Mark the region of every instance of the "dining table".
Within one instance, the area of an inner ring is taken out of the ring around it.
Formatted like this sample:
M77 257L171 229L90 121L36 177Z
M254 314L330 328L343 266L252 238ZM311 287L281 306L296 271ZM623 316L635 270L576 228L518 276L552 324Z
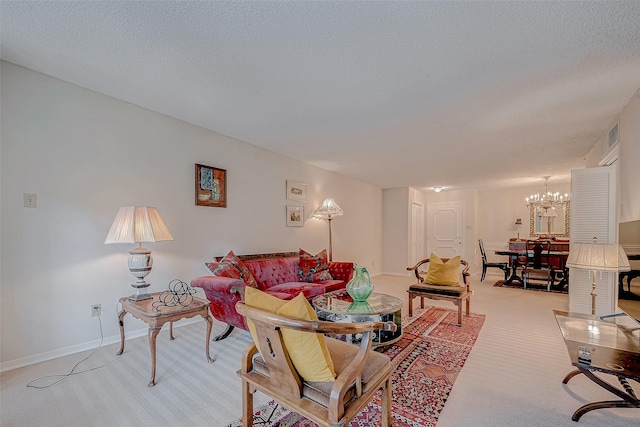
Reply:
M569 270L566 266L566 261L569 255L569 251L550 251L549 253L550 257L549 262L557 268L556 273L560 279L560 281L552 287L558 289L562 289L568 285L569 275ZM509 256L509 264L511 268L511 275L504 283L504 285L510 285L514 282L524 284L523 278L517 274L518 267L522 267L518 260L519 257L526 257L528 252L524 249L519 250L494 250L495 255ZM530 252L529 256L530 258L534 255Z

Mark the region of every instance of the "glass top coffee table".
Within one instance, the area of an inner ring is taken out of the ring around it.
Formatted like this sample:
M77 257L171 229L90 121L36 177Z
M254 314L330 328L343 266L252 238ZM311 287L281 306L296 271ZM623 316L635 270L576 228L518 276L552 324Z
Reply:
M339 290L317 296L312 299L312 304L320 320L340 322L393 321L397 326L397 330L393 332L375 330L373 335L372 346L388 345L398 340L402 336L401 317L402 301L398 298L385 294L373 293L365 303L355 303L345 290ZM359 343L361 336L357 335L344 337L347 342Z
M563 380L564 385L572 378L581 373L594 382L621 399L588 403L577 409L572 416L572 421L578 421L583 414L596 409L620 407L640 408L640 403L629 380L640 383L640 324L624 313L616 315L599 317L590 315L554 310L554 314L562 334L572 363L577 369L567 374ZM622 388L616 387L593 373L594 371L616 376Z

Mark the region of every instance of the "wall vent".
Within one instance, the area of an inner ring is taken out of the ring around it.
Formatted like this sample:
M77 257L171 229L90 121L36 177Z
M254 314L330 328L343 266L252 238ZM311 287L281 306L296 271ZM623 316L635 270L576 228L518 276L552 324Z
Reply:
M618 158L618 152L619 148L618 144L619 140L619 125L617 122L610 130L607 135L602 138L601 146L601 150L602 156L599 165L604 166L613 164Z
M618 142L618 123L616 123L616 124L609 132L608 136L609 148L613 145Z

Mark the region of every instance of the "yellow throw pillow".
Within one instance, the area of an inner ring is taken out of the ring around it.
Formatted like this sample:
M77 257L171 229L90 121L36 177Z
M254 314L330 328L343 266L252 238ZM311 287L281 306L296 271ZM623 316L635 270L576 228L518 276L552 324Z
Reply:
M336 375L333 363L327 348L324 335L319 333L305 332L283 329L282 332L284 341L290 356L292 363L302 378L307 381L318 382L333 381ZM306 299L303 293L299 293L295 298L286 302L283 306L278 309L277 314L298 319L309 320L319 320L314 310Z
M306 381L318 382L333 381L336 375L333 363L327 348L324 335L315 333L296 331L282 328L284 342L292 362L299 375ZM249 306L259 308L274 313L289 317L306 320L318 320L315 312L302 293L291 300L281 300L256 289L245 287L245 303ZM256 337L254 322L248 321L249 330L259 350Z
M257 308L274 313L288 301L282 300L257 289L250 287L245 287L244 303L248 306ZM251 320L247 319L247 326L259 351L261 352L257 339L255 325Z
M445 263L436 255L432 253L430 258L429 265L427 272L427 275L424 280L424 284L455 286L459 286L460 276L460 255L450 259Z

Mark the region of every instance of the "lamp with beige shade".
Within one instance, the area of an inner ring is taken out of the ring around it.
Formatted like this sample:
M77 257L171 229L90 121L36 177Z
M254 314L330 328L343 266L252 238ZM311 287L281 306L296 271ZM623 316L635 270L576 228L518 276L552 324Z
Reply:
M153 263L153 258L149 249L142 247L142 242L152 242L174 240L156 208L152 207L130 207L120 207L112 224L104 243L108 244L123 243L139 243L138 247L129 252L128 266L132 275L138 279L131 286L137 291L128 298L133 301L147 300L152 298L147 289L150 285L143 279L150 273Z

